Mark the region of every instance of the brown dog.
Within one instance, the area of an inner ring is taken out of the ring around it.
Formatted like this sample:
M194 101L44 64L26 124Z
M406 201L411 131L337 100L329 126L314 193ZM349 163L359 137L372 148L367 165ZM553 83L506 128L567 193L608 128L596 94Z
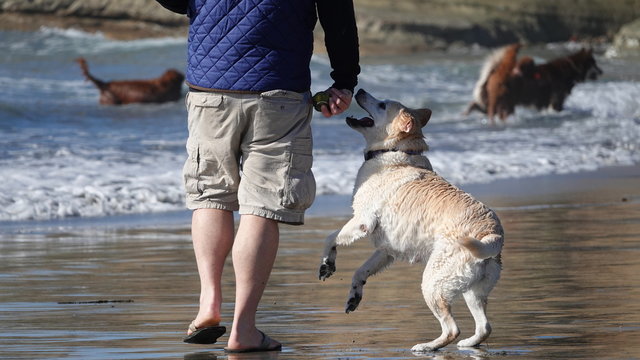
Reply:
M558 58L544 64L538 65L529 57L522 58L518 63L515 70L514 84L517 90L517 105L532 106L539 110L547 108L551 108L556 111L562 111L566 99L570 94L575 84L589 80L596 80L603 72L597 65L591 50L583 49L566 57Z
M499 116L501 120L505 120L507 116L513 113L516 101L511 79L516 63L518 51L521 45L517 43L504 47L495 51L486 59L475 87L473 92L474 100L469 105L465 113L467 115L474 110L477 110L487 114L493 124L495 114Z
M515 68L517 56L520 45L516 43L507 47L503 56L495 69L488 78L486 83L487 109L487 115L493 123L494 115L498 115L501 120L505 121L507 116L513 113L516 101L510 79L514 68Z
M498 115L502 121L515 112L515 106L521 105L534 107L539 110L550 108L561 112L565 101L575 84L589 79L595 80L603 71L598 67L591 51L583 49L569 56L556 59L544 64L536 65L532 57L524 57L516 62L516 58L519 44L513 44L495 51L486 60L474 90L474 99L465 111L467 115L474 110L487 113L492 123L494 115Z
M168 69L160 78L137 80L126 80L105 82L94 77L89 73L87 62L84 58L75 59L79 64L86 79L92 82L100 91L100 104L109 105L117 105L133 103L160 103L179 100L181 97L182 84L185 79L183 74L174 69Z

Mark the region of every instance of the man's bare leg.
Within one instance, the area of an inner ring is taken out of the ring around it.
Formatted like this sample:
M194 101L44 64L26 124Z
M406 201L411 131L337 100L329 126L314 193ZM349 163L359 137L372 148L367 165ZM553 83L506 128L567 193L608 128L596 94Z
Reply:
M221 319L222 292L221 287L221 278L225 261L233 245L234 227L233 213L229 211L213 209L198 209L193 212L192 219L192 237L194 250L196 258L201 287L200 293L199 310L194 322L197 328L218 325Z
M236 280L236 298L233 324L228 343L228 349L240 349L256 347L262 342L262 335L256 327L255 319L257 308L264 291L276 258L279 242L279 230L277 221L253 215L242 215L232 252L233 263ZM279 344L273 340L271 347Z

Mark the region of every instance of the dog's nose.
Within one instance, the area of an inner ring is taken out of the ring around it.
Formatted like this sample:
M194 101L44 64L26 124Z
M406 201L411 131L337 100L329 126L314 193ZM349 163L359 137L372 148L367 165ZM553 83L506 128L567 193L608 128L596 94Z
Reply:
M357 93L356 92L356 96L362 95L367 93L366 92L366 91L362 89L359 89Z

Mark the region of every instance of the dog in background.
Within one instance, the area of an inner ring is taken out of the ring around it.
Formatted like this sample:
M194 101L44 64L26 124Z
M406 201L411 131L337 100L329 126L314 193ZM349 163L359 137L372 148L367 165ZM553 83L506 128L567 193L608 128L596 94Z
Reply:
M468 194L452 185L434 172L428 159L423 153L428 150L422 131L431 116L430 109L412 109L394 101L380 101L361 89L355 96L357 102L369 115L361 119L347 118L347 124L363 135L366 141L365 160L358 172L353 195L353 217L340 229L327 237L319 271L319 278L324 281L336 271L337 245L348 245L357 240L368 238L375 247L374 254L354 273L346 307L346 313L356 310L363 296L363 288L368 278L385 269L397 260L426 263L422 283L422 292L427 305L441 324L442 332L436 340L415 345L411 351L422 352L436 350L454 341L460 332L451 312L452 302L462 294L476 323L474 335L459 342L459 347L475 347L488 338L491 328L486 316L487 297L498 281L501 270L501 252L503 245L503 229L497 215L491 210Z
M90 74L86 60L83 58L76 59L86 79L92 82L100 90L100 98L99 103L105 105L118 105L134 103L161 103L179 100L181 98L182 86L184 79L184 75L175 69L170 69L164 72L162 76L153 79L133 80L123 80L106 82L96 78Z
M467 113L473 110L485 111L492 123L496 114L503 121L514 112L517 99L515 97L515 90L511 79L516 63L517 55L521 45L517 43L505 47L493 53L483 66L480 78L473 91L474 101L469 106Z
M487 114L493 124L494 115L498 115L502 121L515 112L515 106L529 106L541 110L548 108L558 111L562 111L566 100L576 83L597 79L603 72L597 65L592 50L583 49L571 55L555 59L543 64L537 65L531 57L523 57L515 62L517 51L521 47L517 44L512 44L495 51L486 59L473 92L473 100L469 105L465 113L469 115L474 109Z
M514 70L515 79L519 92L517 97L519 105L532 106L539 110L550 108L556 111L563 111L564 103L576 84L588 80L595 80L604 73L597 65L591 49L582 49L577 52L568 56L555 59L544 64L536 65L533 59L529 57L523 57L517 64Z

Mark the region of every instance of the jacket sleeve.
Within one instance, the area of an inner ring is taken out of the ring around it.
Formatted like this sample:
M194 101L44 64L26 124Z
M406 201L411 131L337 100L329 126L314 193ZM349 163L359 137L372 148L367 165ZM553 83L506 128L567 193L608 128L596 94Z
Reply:
M165 8L173 12L180 14L187 14L188 2L188 0L156 0L157 2Z
M325 34L325 44L328 54L332 70L330 75L334 82L332 86L337 89L348 89L353 91L357 83L357 77L360 72L359 59L359 44L353 2L352 0L316 0L318 17Z

